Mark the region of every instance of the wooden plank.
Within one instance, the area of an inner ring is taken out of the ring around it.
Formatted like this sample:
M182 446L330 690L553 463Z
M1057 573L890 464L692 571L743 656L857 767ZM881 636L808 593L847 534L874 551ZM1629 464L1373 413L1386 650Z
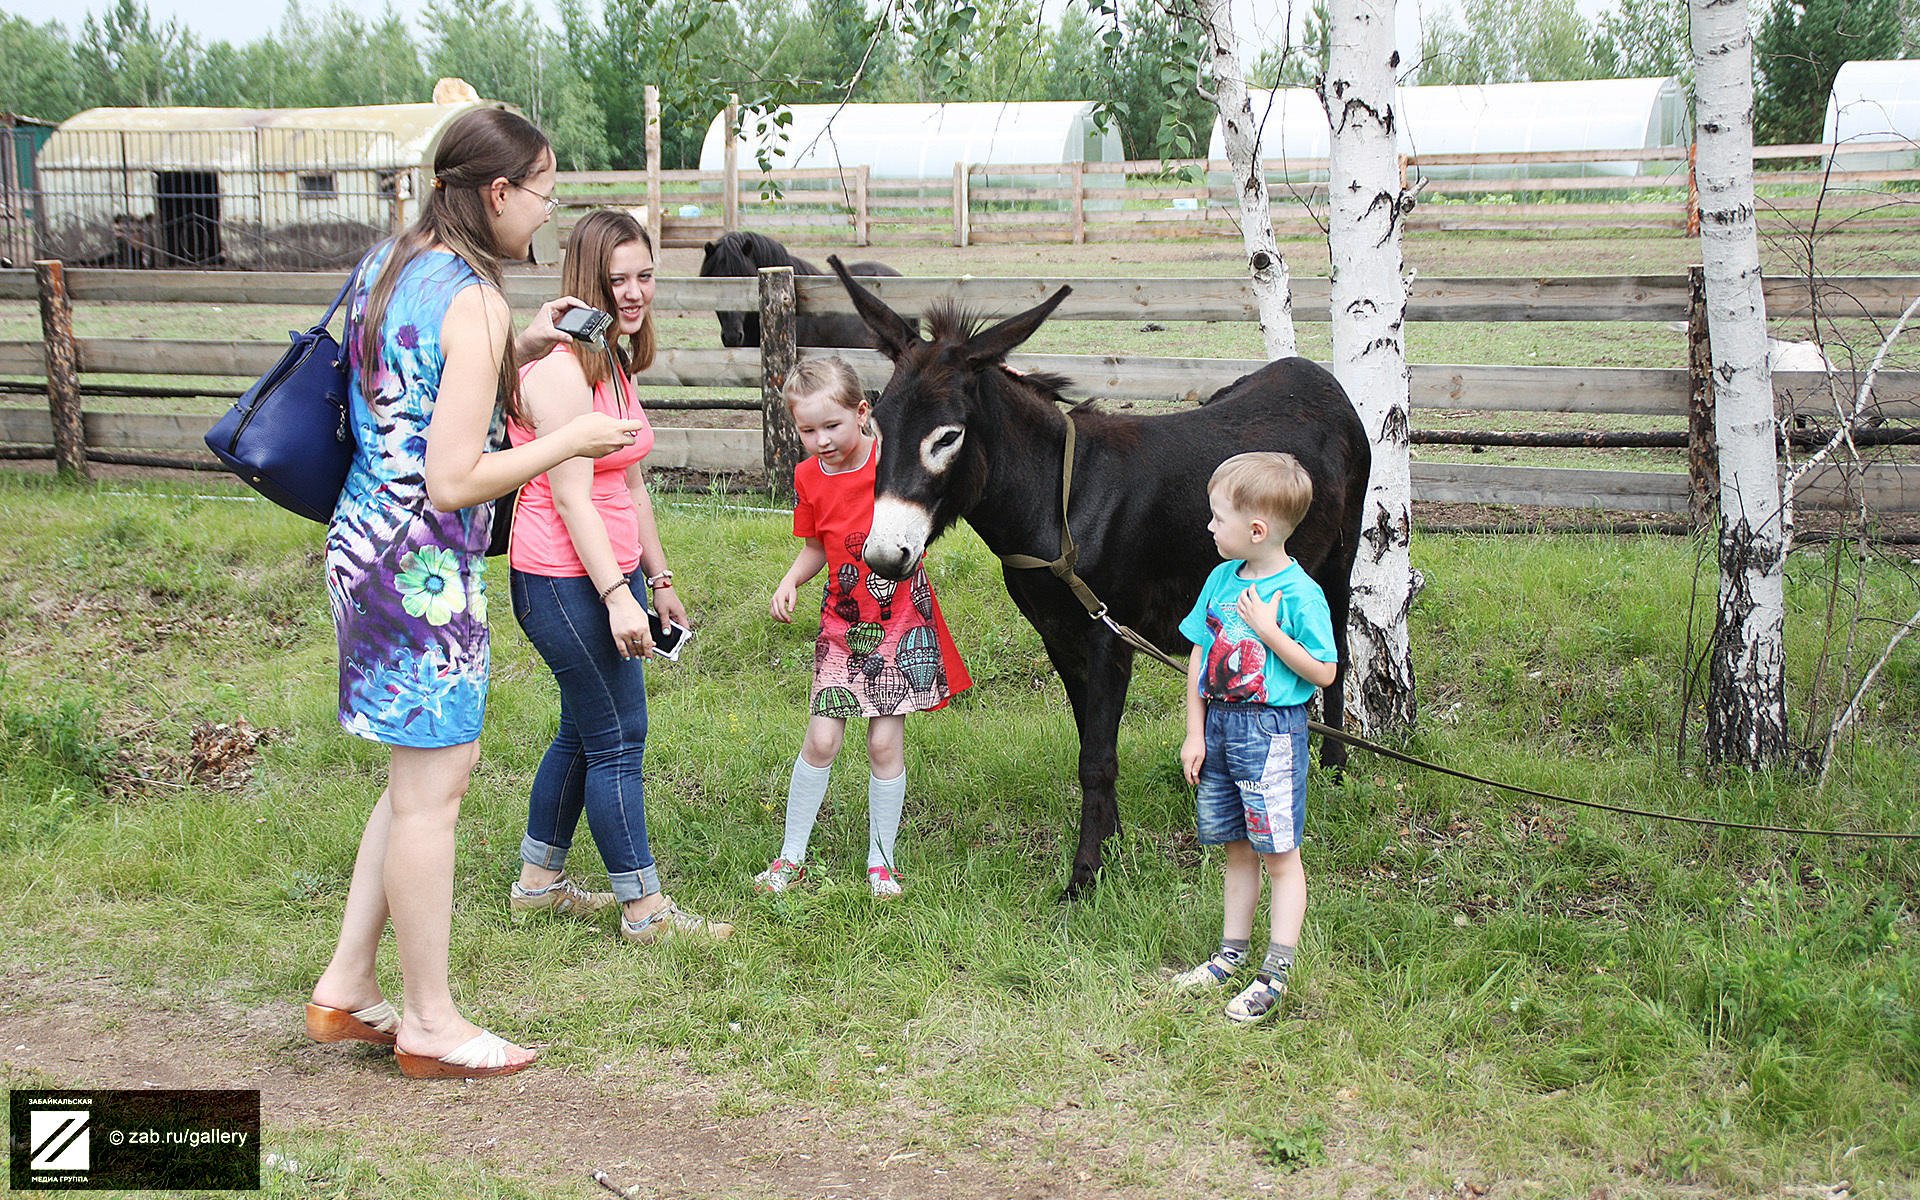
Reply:
M1581 163L1623 161L1686 161L1688 154L1687 146L1669 147L1640 147L1611 150L1598 149L1465 153L1412 154L1406 157L1408 168L1438 165L1507 165L1541 163Z
M1414 461L1410 466L1413 495L1418 500L1454 503L1509 504L1557 508L1642 511L1683 514L1687 511L1687 476L1683 473L1614 471L1559 468L1541 468Z
M0 407L0 443L15 445L21 444L51 446L53 439L53 426L51 417L44 407L27 408L9 407Z
M696 349L672 348L659 350L651 367L635 376L639 386L733 387L759 389L761 368L759 347Z
M84 417L88 445L108 449L133 449L206 453L204 436L218 415L198 414L125 413L88 412Z
M40 341L9 341L0 343L0 371L10 375L23 375L43 377L45 362Z
M1852 317L1897 318L1920 292L1920 275L1836 277L1818 280L1811 288L1807 280L1783 276L1764 279L1764 291L1767 314L1773 320L1805 318L1816 302L1825 317L1838 319Z
M762 433L757 429L721 429L656 427L654 445L646 460L649 469L678 468L730 474L755 474L763 469Z
M1411 396L1416 407L1513 412L1554 412L1647 415L1683 415L1688 392L1686 371L1620 368L1413 366ZM1258 360L1143 358L1088 355L1014 354L1008 361L1019 370L1052 372L1068 378L1067 398L1197 402L1266 364ZM892 376L892 363L876 350L839 350L868 387L879 387Z
M1056 313L1061 320L1164 320L1250 321L1258 318L1248 282L1233 278L992 278L957 279L889 278L871 280L871 290L904 315L920 315L937 302L952 300L988 312L1015 312L1040 302L1064 283L1075 289ZM1410 291L1408 319L1419 321L1665 321L1685 319L1687 298L1684 275L1579 278L1416 279ZM835 278L803 275L796 280L804 312L853 312L853 307ZM1326 277L1296 275L1292 282L1296 321L1326 321L1329 292ZM1898 289L1868 287L1863 295L1891 294Z
M1863 502L1874 513L1920 513L1920 463L1870 465L1858 473L1841 464L1829 463L1817 468L1801 479L1796 490L1796 504L1803 507L1830 510L1854 510Z
M264 342L86 338L79 341L81 371L91 373L257 377L277 363L287 348L284 343Z

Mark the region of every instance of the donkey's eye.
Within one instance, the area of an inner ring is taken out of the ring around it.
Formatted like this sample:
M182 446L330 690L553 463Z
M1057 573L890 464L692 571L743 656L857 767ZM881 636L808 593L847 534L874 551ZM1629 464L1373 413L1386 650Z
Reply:
M920 449L923 466L931 473L937 474L943 472L957 453L964 437L964 427L957 425L948 425L934 429L923 438Z

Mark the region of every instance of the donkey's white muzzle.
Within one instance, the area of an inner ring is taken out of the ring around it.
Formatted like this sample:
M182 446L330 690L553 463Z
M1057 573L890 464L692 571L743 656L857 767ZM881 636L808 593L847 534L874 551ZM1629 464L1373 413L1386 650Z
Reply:
M863 557L869 568L883 577L896 580L905 579L918 564L924 552L932 531L932 515L926 508L919 504L892 498L882 498L875 502L872 526L865 543Z

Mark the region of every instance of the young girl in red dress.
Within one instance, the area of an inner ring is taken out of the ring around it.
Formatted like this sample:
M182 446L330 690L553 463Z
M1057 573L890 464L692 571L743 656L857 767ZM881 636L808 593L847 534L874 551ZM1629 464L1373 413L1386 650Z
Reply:
M850 717L866 716L870 765L868 879L873 897L886 899L902 893L893 850L905 797L904 722L906 713L938 709L972 682L950 637L922 563L908 579L896 582L871 574L861 557L873 515L876 468L882 449L868 420L870 409L853 371L842 359L833 357L803 361L790 374L782 392L809 458L795 469L794 534L806 542L775 590L769 608L775 620L791 623L799 588L826 567L829 572L815 647L809 721L803 747L791 771L782 852L755 880L757 890L780 893L804 880L807 845Z

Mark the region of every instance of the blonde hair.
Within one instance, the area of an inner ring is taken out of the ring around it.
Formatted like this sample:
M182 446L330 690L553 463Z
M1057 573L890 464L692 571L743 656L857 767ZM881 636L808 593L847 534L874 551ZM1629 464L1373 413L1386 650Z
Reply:
M1246 452L1228 458L1215 469L1208 485L1209 495L1222 495L1239 513L1266 519L1284 534L1290 534L1302 521L1311 504L1313 493L1312 481L1296 457L1285 452Z
M857 412L865 400L865 394L853 369L845 360L837 356L807 359L797 364L788 374L780 393L791 414L796 403L802 398L820 396L830 399L849 411Z
M614 252L623 246L638 243L646 247L650 259L656 256L646 228L627 212L602 208L588 213L574 227L569 237L561 275L561 290L604 312L615 313L618 307L609 284L610 264ZM613 340L616 350L628 371L643 371L652 365L657 350L653 308L650 304L641 328L627 339L624 347L617 336ZM609 377L609 368L603 355L585 352L577 357L589 387L596 387Z

